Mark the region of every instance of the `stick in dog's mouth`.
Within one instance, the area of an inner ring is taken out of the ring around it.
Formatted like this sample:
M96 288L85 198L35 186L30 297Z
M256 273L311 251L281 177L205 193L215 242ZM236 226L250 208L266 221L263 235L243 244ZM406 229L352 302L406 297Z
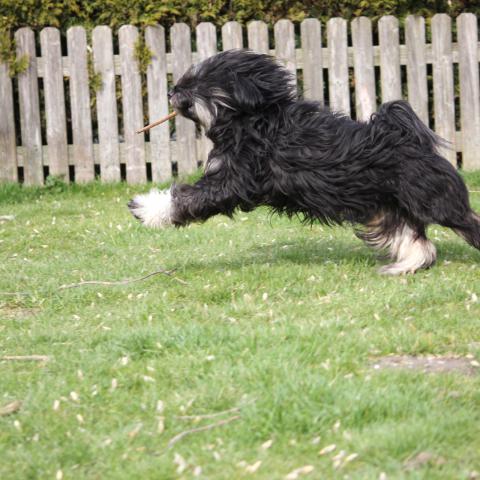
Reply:
M149 130L154 127L159 125L173 118L177 115L177 111L174 111L161 119L152 123L147 125L141 129L135 132L138 134L142 133Z

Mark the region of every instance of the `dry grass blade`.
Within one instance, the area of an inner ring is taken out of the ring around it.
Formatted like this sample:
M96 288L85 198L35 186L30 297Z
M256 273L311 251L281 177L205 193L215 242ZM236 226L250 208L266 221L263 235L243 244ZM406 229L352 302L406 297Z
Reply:
M96 280L84 281L77 283L65 285L62 285L58 288L59 290L75 288L87 285L96 285L117 286L124 285L141 281L145 280L153 276L161 274L168 276L180 283L187 286L187 282L179 278L172 275L175 270L159 270L139 278L132 279L128 279L117 281L98 281Z
M196 420L213 418L224 415L230 413L232 413L240 411L240 407L235 407L230 409L222 411L209 414L190 415L180 416L176 416L175 418L183 420Z
M215 423L195 428L181 432L169 440L167 445L167 449L169 449L178 442L185 437L192 434L213 429L227 424L240 419L240 414L232 417L225 419Z
M142 133L149 130L154 127L159 125L175 117L177 113L178 112L173 112L159 120L147 125L141 129L135 132L138 134Z
M46 355L23 355L17 356L9 355L5 355L0 357L0 360L7 361L45 361L45 362L50 360L50 357Z
M3 406L4 407L0 407L0 416L6 416L12 414L16 412L21 408L22 404L22 402L18 400L16 400L12 402Z

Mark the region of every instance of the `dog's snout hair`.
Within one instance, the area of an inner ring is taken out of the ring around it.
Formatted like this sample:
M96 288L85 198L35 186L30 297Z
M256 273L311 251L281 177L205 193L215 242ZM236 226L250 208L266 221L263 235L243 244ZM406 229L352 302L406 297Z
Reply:
M357 234L370 246L388 251L393 263L382 268L382 274L403 274L432 266L436 257L435 247L426 235L427 225L435 223L451 228L474 247L480 248L480 217L471 210L466 186L457 171L438 151L443 142L424 125L407 102L395 101L382 105L369 122L357 122L340 113L333 112L319 104L299 97L291 73L272 57L243 50L231 50L214 56L189 69L174 88L171 103L178 112L203 127L213 144L202 178L193 185L182 184L173 186L171 191L138 196L130 204L131 212L150 227L183 226L194 221L204 221L216 214L233 215L236 209L247 211L264 204L279 214L300 215L305 221L332 224L351 223L357 230Z

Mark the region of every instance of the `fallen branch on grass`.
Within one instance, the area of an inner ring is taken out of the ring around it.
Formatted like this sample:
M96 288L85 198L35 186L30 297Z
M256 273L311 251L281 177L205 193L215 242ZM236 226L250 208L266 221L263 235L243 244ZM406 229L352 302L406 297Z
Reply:
M159 270L139 278L132 279L128 279L117 281L95 281L97 280L84 281L77 283L65 285L62 285L58 288L59 290L75 288L87 285L100 285L115 286L124 285L141 281L145 280L153 276L161 274L168 276L182 284L187 286L187 282L179 278L172 275L175 270Z
M188 435L196 433L213 429L227 424L240 419L240 414L232 417L222 420L216 423L203 426L195 428L181 432L169 440L166 448L168 449L172 448L175 444Z
M0 357L0 360L7 361L49 361L50 357L46 355L25 355L17 356L9 355L5 355Z
M22 402L18 400L16 400L12 402L3 406L4 407L0 407L0 416L6 416L12 414L16 412L21 408L22 404Z
M175 418L183 420L197 420L213 418L224 415L228 413L232 413L240 411L240 407L235 407L230 409L222 411L209 414L208 414L177 416Z

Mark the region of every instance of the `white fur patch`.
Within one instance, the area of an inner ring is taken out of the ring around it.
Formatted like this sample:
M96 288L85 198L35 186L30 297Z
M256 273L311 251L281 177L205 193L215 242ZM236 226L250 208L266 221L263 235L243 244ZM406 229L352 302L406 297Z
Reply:
M137 195L131 203L130 208L131 212L135 216L146 226L152 228L162 228L172 224L172 213L173 207L171 194L170 190L159 191L153 188L149 193Z
M195 112L198 119L201 124L207 132L210 128L214 117L209 109L202 100L196 100L194 104Z
M428 267L434 263L436 259L436 249L432 242L424 238L417 238L415 232L409 226L405 225L395 233L391 242L390 247L391 256L397 260L397 262L383 267L379 271L384 274L397 275L408 273L413 273L419 269Z

